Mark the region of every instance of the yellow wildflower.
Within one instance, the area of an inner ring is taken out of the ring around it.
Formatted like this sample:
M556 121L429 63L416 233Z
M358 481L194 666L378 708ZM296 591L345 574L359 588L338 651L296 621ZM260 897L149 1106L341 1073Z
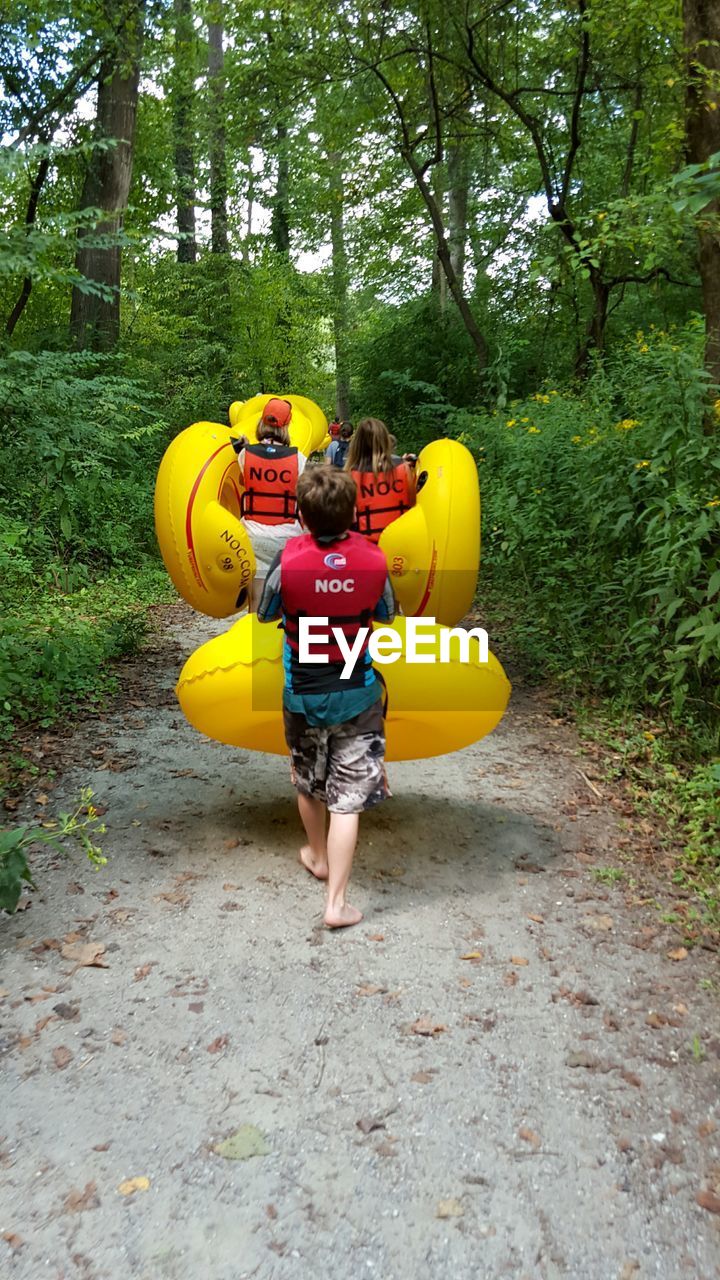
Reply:
M607 216L605 212L601 212L597 214L597 219L600 221L604 220L606 216Z
M538 488L534 489L534 495L540 495L545 492L545 488Z
M638 424L638 420L630 419L625 419L616 424L616 429L626 431L635 428Z
M651 743L655 741L655 734L649 731L644 731L643 735L646 740Z
M534 395L533 394L532 399L538 403L549 403L550 399L549 395L541 393L538 393Z
M535 426L531 426L527 428L527 434L540 434L540 430Z
M582 442L582 438L580 435L576 435L571 438L571 442L576 444Z
M509 419L511 420L507 420L506 425L508 427L512 427L517 424L515 419Z
M716 417L720 419L720 398L714 402L714 412Z
M648 460L641 460L635 464L635 469L639 470L649 466L651 462Z
M521 423L526 423L530 421L529 417L523 417L520 419Z
M639 348L640 353L645 354L649 352L649 346L644 342Z
M716 498L705 503L708 508L712 508L720 506L720 498Z

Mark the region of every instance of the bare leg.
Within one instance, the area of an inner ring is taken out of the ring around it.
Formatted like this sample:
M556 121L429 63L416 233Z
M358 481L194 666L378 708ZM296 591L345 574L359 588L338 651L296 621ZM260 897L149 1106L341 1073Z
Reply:
M327 926L335 928L345 927L359 923L363 913L346 903L346 893L351 871L357 841L359 826L359 814L347 814L331 813L327 844L327 855L329 870L327 898L324 922Z
M328 863L326 837L326 821L327 811L323 802L315 797L298 794L298 808L309 843L300 849L300 861L317 879L328 879Z

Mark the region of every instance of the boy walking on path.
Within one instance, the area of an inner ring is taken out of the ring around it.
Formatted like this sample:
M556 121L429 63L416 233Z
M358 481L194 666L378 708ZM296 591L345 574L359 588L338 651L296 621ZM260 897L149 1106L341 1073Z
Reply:
M316 878L328 881L324 924L333 928L357 924L363 914L347 903L346 895L358 834L360 813L381 802L390 794L384 770L385 736L383 714L383 688L371 663L366 636L349 679L340 679L346 663L332 628L339 628L349 648L373 619L389 623L395 617L395 603L383 553L364 536L349 531L354 517L357 487L349 474L332 468L317 467L305 471L298 481L297 498L302 519L309 532L291 540L271 565L258 611L260 622L283 618L285 687L283 701L285 734L291 757L292 779L298 793L298 807L308 841L300 851L300 861ZM304 619L327 619L326 625L316 625L306 654L301 633Z

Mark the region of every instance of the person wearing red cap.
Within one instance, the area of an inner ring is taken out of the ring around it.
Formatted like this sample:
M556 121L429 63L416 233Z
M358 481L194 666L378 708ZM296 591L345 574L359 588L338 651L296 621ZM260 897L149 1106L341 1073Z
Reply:
M296 495L297 482L305 467L307 458L290 444L289 427L292 415L292 404L286 400L272 397L265 405L256 430L257 444L250 444L245 437L235 442L243 487L241 515L251 539L256 561L256 573L248 606L250 611L256 611L269 566L290 538L300 535L303 531L299 522Z

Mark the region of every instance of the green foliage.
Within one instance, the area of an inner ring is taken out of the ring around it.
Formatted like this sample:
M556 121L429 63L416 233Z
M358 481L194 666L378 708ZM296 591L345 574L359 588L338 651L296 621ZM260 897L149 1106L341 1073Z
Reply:
M106 829L92 803L93 793L90 788L83 788L75 809L70 813L60 813L58 820L46 823L39 829L23 826L0 831L0 910L15 912L25 882L36 888L32 877L26 851L34 845L49 845L62 850L64 840L79 844L94 867L104 866L107 862L100 849L94 842L94 836L104 834Z
M447 421L474 450L479 463L484 504L484 582L511 604L528 665L554 673L575 688L592 686L637 704L651 703L669 717L712 717L720 664L720 456L701 426L706 383L699 365L698 330L638 333L577 393L548 390L492 416L452 413Z
M156 401L144 386L124 375L116 357L74 353L12 351L0 358L0 408L4 422L0 447L0 555L14 559L13 575L16 579L22 562L31 567L33 574L46 582L68 565L77 574L113 564L136 561L138 555L154 551L151 496L147 483L148 471L155 468L162 452L162 421L158 419Z
M24 602L15 601L12 612L7 613L0 626L0 730L7 737L15 722L31 720L47 726L74 713L80 705L101 702L118 687L113 663L137 652L148 630L147 604L173 595L163 567L149 564L143 571L101 579L68 593L48 586L30 592Z

